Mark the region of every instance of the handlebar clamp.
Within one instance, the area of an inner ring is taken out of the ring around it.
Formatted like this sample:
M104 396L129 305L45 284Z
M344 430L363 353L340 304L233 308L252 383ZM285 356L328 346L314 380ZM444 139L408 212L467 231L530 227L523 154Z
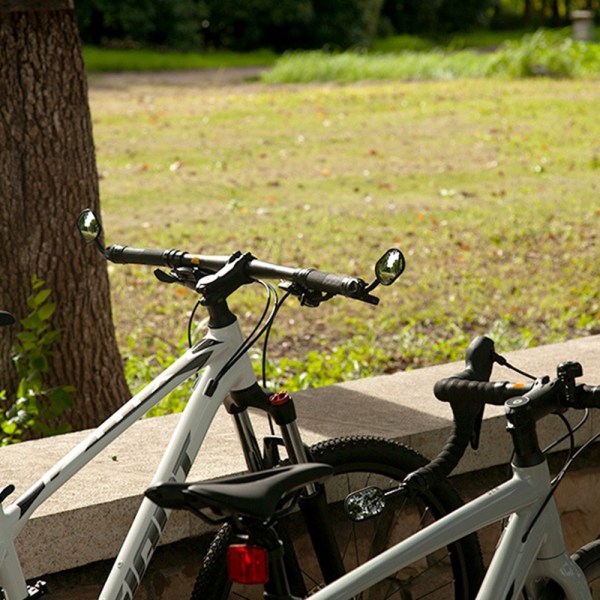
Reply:
M213 274L201 278L196 285L196 291L203 296L202 305L209 306L225 300L234 292L243 285L251 283L254 281L251 277L247 275L247 265L255 258L249 253L242 254L237 252L231 256L229 260L220 270Z
M567 361L558 365L557 370L557 376L564 386L564 401L566 405L571 406L575 405L575 378L583 376L583 370L582 366L579 362L571 361Z

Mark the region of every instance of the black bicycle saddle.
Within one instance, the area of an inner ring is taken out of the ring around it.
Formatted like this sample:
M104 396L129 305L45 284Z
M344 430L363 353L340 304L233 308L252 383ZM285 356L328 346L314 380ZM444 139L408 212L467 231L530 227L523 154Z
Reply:
M273 516L286 496L310 483L321 482L333 474L333 468L329 465L318 463L307 463L222 478L209 481L185 483L164 483L146 489L145 495L156 504L168 509L186 509L196 512L208 508L218 515L227 516L244 516L264 520Z
M10 313L4 311L0 311L0 326L6 326L14 324L16 320L15 319Z

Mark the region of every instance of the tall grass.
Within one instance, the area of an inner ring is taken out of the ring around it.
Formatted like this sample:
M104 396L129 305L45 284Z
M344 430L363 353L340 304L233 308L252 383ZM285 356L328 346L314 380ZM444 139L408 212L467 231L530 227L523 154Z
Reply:
M436 49L442 49L453 51L475 48L492 48L497 47L507 40L519 40L530 32L523 30L500 30L496 31L486 30L477 30L468 32L455 34L448 36L432 38L406 34L390 36L375 40L372 51L376 53L398 53L406 51L430 51Z
M460 77L482 77L494 61L493 55L479 56L469 51L450 54L440 50L435 50L426 53L418 52L408 52L400 54L385 54L375 55L363 53L349 52L337 54L329 54L319 51L288 54L279 59L273 69L263 74L262 81L266 83L290 83L333 82L350 83L364 80L417 79L454 79Z
M491 77L518 78L536 76L569 77L574 78L585 77L596 78L600 76L600 44L576 42L561 32L552 32L541 30L518 41L507 41L494 53L485 53L468 50L449 52L440 49L427 52L412 51L372 54L353 52L330 54L322 52L294 53L285 55L278 60L274 68L264 74L262 80L269 83L298 83L335 81L345 83L367 80L413 79L426 80Z

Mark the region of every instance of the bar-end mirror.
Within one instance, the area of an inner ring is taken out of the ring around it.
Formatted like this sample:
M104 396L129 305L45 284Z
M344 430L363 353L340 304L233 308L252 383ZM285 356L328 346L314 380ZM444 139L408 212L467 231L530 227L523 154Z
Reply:
M94 213L91 209L85 209L79 216L77 220L77 226L83 240L86 244L95 243L99 250L105 255L105 249L101 241L102 227L101 223Z

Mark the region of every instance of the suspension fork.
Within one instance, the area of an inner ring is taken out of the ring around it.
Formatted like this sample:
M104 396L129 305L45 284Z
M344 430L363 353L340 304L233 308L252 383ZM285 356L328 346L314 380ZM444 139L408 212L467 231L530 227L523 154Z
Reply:
M268 413L280 428L284 446L291 463L307 463L313 460L303 442L296 420L296 415L293 399L286 391L268 395L257 384L246 390L231 393L232 402L226 406L230 412L247 413L244 409L250 406L261 409ZM346 573L329 516L325 489L323 485L310 484L306 489L305 494L298 503L325 582L330 583ZM284 556L290 587L295 595L305 596L307 592L289 533L281 522L278 530L285 549ZM278 463L277 444L272 438L265 445L265 456L262 460L262 469ZM241 444L252 444L247 435L248 425L243 425L245 441ZM249 419L246 414L241 420ZM252 468L247 459L248 469ZM238 424L238 432L242 431Z
M300 499L298 504L303 516L325 583L330 583L346 573L331 523L324 485L310 484L306 489L305 495ZM303 443L295 420L288 424L282 425L282 434L291 462L300 463L312 462L312 459Z

